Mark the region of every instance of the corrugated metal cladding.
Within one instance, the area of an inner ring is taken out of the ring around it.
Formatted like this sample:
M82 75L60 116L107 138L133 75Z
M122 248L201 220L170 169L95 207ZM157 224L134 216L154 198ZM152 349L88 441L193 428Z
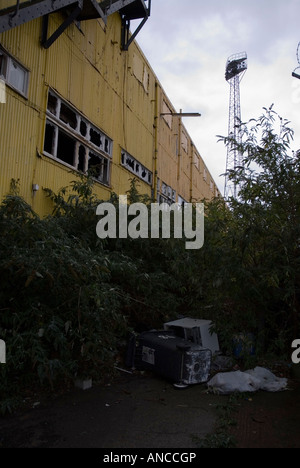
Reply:
M157 197L172 200L198 201L203 198L211 198L216 192L216 186L199 153L195 164L195 149L187 132L177 117L164 118L160 116L164 109L174 110L151 67L134 41L127 52L121 50L121 16L117 13L108 18L107 27L99 20L89 20L78 25L72 24L46 51L40 44L42 22L40 18L0 34L0 44L7 57L16 61L28 71L29 81L28 92L25 97L6 82L6 104L0 104L0 198L8 192L12 178L20 180L21 193L39 214L43 215L51 212L51 205L41 188L45 187L57 191L64 186L68 186L75 176L71 166L60 160L51 158L44 148L48 91L52 89L62 104L69 105L79 119L84 120L112 142L112 155L103 154L110 162L110 175L109 184L95 183L95 190L101 199L107 199L111 190L122 195L128 190L131 178L135 176L140 180L140 191L150 195L155 188ZM63 13L56 13L50 16L48 36L57 29L65 17ZM63 128L67 135L74 137L79 145L83 135L75 134L70 123ZM41 189L35 193L31 190L34 183ZM69 151L66 145L63 151Z
M17 0L0 0L0 10L3 9L10 8L8 7L13 7L17 5ZM27 1L29 0L20 0L19 4L21 5Z

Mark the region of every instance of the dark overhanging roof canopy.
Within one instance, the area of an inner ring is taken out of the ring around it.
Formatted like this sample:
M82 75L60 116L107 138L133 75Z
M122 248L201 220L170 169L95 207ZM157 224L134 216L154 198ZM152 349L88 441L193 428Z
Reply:
M42 45L46 48L50 47L51 45L74 20L83 21L100 18L106 23L108 16L114 13L119 12L122 18L123 31L122 34L122 48L127 51L129 46L150 16L151 8L151 0L104 0L100 1L96 0L11 0L9 7L0 10L0 33L8 30L37 18L44 17L43 26L43 30ZM60 10L66 11L66 18L50 38L47 38L48 22L47 18L49 14L53 13ZM141 23L132 35L129 30L130 20L142 19Z

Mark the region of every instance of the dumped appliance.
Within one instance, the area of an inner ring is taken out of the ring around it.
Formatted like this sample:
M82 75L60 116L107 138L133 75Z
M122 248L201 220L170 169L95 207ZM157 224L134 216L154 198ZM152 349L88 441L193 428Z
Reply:
M213 324L210 320L206 320L190 318L181 319L165 323L164 326L164 330L173 330L177 336L180 336L188 341L190 341L206 348L210 349L213 355L217 354L220 350L219 345L218 338L217 334L211 331Z
M128 348L127 359L127 365L142 370L150 370L160 375L173 382L174 386L179 387L184 387L195 384L206 383L209 379L213 356L219 349L217 334L210 335L208 329L212 325L210 321L197 320L191 319L182 319L182 320L171 322L164 324L164 329L160 331L154 330L141 333L138 337L132 335Z
M157 331L142 333L139 338L139 342L136 353L136 363L138 368L140 367L144 369L153 371L172 381L176 386L185 386L207 382L209 377L212 355L210 350L176 336L173 332Z

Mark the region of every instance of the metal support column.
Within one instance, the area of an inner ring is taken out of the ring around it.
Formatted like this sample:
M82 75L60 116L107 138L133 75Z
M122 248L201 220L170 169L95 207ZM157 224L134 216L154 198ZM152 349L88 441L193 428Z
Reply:
M66 19L58 28L49 38L47 38L48 28L48 18L49 14L43 17L43 21L42 38L41 42L44 48L47 49L52 45L55 41L65 30L79 15L81 13L83 5L83 0L78 0L77 4L70 14Z

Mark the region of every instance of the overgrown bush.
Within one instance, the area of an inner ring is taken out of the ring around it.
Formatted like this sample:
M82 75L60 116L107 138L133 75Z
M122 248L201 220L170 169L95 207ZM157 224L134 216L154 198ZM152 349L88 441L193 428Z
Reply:
M42 384L46 383L52 386L59 379L72 379L75 375L99 377L112 367L117 342L126 332L126 320L122 314L121 300L116 286L111 283L111 270L113 261L104 250L102 243L93 244L88 238L90 234L88 229L78 229L78 224L85 224L78 216L84 213L85 200L78 207L76 217L74 212L63 217L57 215L42 219L36 216L28 205L17 195L8 195L0 208L0 228L1 232L0 245L1 254L0 263L0 279L1 283L0 296L0 336L6 342L7 352L7 364L1 367L1 383L0 392L4 393L23 384L32 384L37 380ZM86 205L87 227L90 216Z
M57 195L47 188L45 192L53 201L53 214L41 220L18 194L17 187L4 199L0 209L0 282L0 337L6 342L7 354L7 364L1 367L0 399L4 399L7 394L16 394L18 388L37 383L52 387L57 383L70 381L76 376L100 378L112 371L120 341L126 339L128 330L134 329L138 331L161 326L164 320L175 315L182 302L180 283L174 259L175 251L183 258L184 252L183 242L156 240L99 240L96 234L96 208L100 202L92 192L92 178L83 176L73 182L71 188L63 188ZM136 184L133 180L128 200L150 202L145 196L137 194ZM111 202L118 206L118 198L112 193Z
M96 234L96 208L100 202L93 193L93 178L82 176L56 194L49 189L44 190L53 202L53 215L41 220L18 194L17 187L4 199L0 208L0 338L6 341L8 364L0 366L0 400L17 396L17 389L25 385L32 387L38 383L52 387L58 382L70 381L77 375L98 378L112 371L119 348L119 341L125 339L129 330L141 331L161 327L166 320L175 319L181 315L213 320L223 353L231 353L235 335L253 333L257 339L257 355L272 352L281 357L290 350L291 341L299 336L299 297L300 275L299 247L300 231L300 153L290 155L289 146L293 133L286 123L272 109L266 109L260 118L241 125L245 135L242 144L223 137L225 144L236 144L244 157L245 165L230 174L240 188L239 197L225 202L219 198L205 203L205 244L201 250L185 250L185 239L99 239ZM137 181L133 180L128 195L130 203L141 202L149 204L150 198L139 193ZM118 197L113 193L110 200L118 211Z
M242 333L254 332L257 338L257 343L261 353L273 352L282 357L290 352L291 342L299 335L300 259L299 253L300 225L300 152L292 153L290 146L294 133L288 122L280 117L271 106L257 119L252 119L245 124L241 123L242 143L230 138L222 138L226 145L234 146L243 155L244 165L228 174L240 190L237 199L231 198L228 202L228 211L218 204L209 204L207 208L207 236L203 255L208 254L215 268L215 279L211 277L212 269L208 268L208 278L204 281L215 288L214 295L210 292L208 298L210 302L215 296L215 309L219 306L218 320L220 333L224 330L228 338L239 326ZM204 265L208 265L208 258L204 256Z

